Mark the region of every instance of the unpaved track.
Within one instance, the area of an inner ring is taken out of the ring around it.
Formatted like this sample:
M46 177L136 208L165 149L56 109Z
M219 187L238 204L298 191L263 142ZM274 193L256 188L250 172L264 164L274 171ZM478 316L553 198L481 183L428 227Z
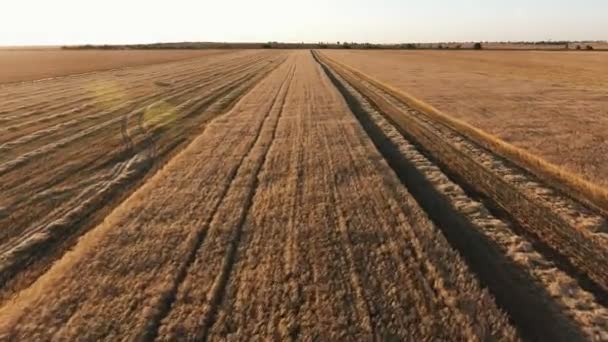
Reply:
M212 121L195 141L79 241L77 245L36 282L0 309L0 331L3 339L154 339L271 339L308 338L334 339L487 340L515 340L517 335L487 293L480 288L475 277L420 208L373 145L339 93L308 52L293 52L287 61L242 99L231 112Z
M0 280L2 287L0 298L5 298L35 279L47 262L30 270L29 264L48 254L59 253L67 247L66 240L81 233L82 228L100 219L104 209L125 196L146 174L199 132L206 121L225 111L243 94L285 60L285 54L280 52L237 52L173 64L173 69L163 65L129 69L130 76L121 79L121 86L109 87L109 91L99 92L77 86L88 83L112 84L115 72L103 73L37 83L64 93L61 84L68 84L67 96L72 101L54 103L50 109L44 101L28 101L26 96L22 103L28 108L26 112L16 111L6 117L0 147L0 227ZM29 85L15 85L12 89L26 93L31 90ZM155 85L161 80L167 84L162 86ZM15 279L16 275L25 271L25 275ZM77 80L75 87L68 86Z
M481 188L466 181L484 182L483 177L469 178L463 172L478 173L486 167L493 171L485 161L493 156L474 155L482 163L459 168L457 155L454 150L460 148L459 153L471 153L467 148L474 143L444 133L439 139L432 140L433 134L422 129L416 119L428 124L440 125L422 113L414 110L385 91L368 82L364 78L321 56L327 71L344 94L373 141L423 207L442 228L449 240L467 259L472 268L497 298L498 302L510 315L526 338L541 340L608 340L608 311L605 306L605 292L601 287L580 273L589 272L601 280L603 272L585 266L595 264L599 269L605 265L600 256L606 246L599 235L582 224L601 221L593 211L559 198L555 191L540 191L532 187L529 192L543 194L526 200L536 201L528 206L549 205L542 213L566 218L575 213L580 222L564 223L559 226L545 226L533 223L540 218L526 216L503 197L509 193L506 186L491 188L482 197L491 205L501 205L507 210L520 215L511 220L500 210L497 216L486 209L482 203L471 198L457 183L469 190ZM570 246L585 250L592 262L582 264L578 270L545 248L546 244L536 240L537 236L556 247L558 253L577 253ZM558 235L561 228L574 237L581 231L588 240L562 241L552 240L552 235ZM504 168L493 177L514 175L517 170L504 161L498 165ZM525 235L515 221L527 220L532 223L524 228L535 230ZM598 242L598 250L588 251L583 246ZM577 205L580 211L564 209L569 205ZM531 177L518 169L520 178ZM452 143L451 148L437 148ZM546 186L534 182L537 188ZM496 183L488 182L489 187Z

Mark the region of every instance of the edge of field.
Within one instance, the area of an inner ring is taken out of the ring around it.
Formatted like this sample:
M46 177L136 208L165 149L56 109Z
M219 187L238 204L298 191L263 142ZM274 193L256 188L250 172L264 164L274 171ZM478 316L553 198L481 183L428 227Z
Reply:
M378 87L383 88L397 98L403 101L416 110L426 113L440 122L452 128L500 156L512 161L516 164L548 182L553 187L597 210L604 215L608 215L608 189L585 179L579 175L564 169L547 161L540 157L507 142L468 123L462 120L453 117L439 110L433 106L404 91L398 89L333 58L323 53L323 57L355 74Z

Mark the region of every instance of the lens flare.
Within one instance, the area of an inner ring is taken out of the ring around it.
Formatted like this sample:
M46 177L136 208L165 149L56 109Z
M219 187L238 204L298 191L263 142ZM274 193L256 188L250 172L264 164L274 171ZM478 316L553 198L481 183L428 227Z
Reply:
M124 104L128 99L126 91L118 82L109 80L101 80L89 84L87 88L93 95L95 102L95 106L100 109L105 110L113 108L121 104Z
M167 125L176 120L178 112L177 108L173 105L165 101L160 101L147 107L143 115L143 127L146 129L151 129L159 127L163 127Z

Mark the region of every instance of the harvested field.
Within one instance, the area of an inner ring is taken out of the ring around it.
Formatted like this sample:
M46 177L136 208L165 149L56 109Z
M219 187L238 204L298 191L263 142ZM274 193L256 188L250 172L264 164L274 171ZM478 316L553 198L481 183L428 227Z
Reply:
M579 53L575 52L557 52L443 51L384 52L336 51L326 52L332 57L398 89L402 90L430 104L449 115L456 117L529 151L601 185L608 186L608 141L606 133L608 129L608 54L600 52Z
M32 264L34 255L44 254L65 242L66 237L78 235L89 223L101 219L95 213L118 202L152 170L169 157L171 153L197 135L206 122L228 109L235 101L284 60L285 54L247 51L218 55L213 58L195 59L173 65L163 64L140 68L45 81L43 85L27 84L13 86L1 95L11 100L4 102L0 131L0 206L5 214L0 217L0 254L0 281L5 282L21 271L23 264ZM38 86L46 96L35 95L31 90Z
M533 167L521 167L518 154L503 156L500 144L437 112L421 109L399 93L343 62L335 51L234 51L185 61L9 86L0 97L0 226L0 340L311 340L495 340L608 341L608 226L604 203L582 188L577 192L557 178L541 178Z
M37 49L0 49L0 84L27 81L31 81L62 76L86 73L105 70L168 62L176 61L198 57L212 56L223 52L219 50L177 50L133 51L73 50L62 50L57 48Z

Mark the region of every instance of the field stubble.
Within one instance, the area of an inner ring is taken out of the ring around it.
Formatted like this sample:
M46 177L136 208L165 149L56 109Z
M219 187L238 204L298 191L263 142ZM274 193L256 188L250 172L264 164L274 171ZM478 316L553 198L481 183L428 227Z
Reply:
M194 142L162 169L77 244L41 278L0 310L4 338L51 336L58 338L157 338L165 340L180 338L285 338L301 336L354 339L367 337L417 339L421 338L516 339L516 333L457 254L408 193L375 148L323 71L308 52L297 52L241 100L230 113L211 122Z
M114 339L163 340L287 339L516 340L608 340L605 218L596 208L569 196L475 140L438 113L422 111L391 88L332 58L337 52L319 54L302 51L240 51L191 60L5 87L0 115L0 191L8 196L0 198L0 224L11 227L0 232L0 257L3 279L0 333L1 339ZM38 88L45 96L31 95Z
M161 78L177 81L175 86L149 89L144 86L143 92L114 93L112 108L99 103L100 97L87 98L91 95L77 87L73 89L91 105L80 111L71 111L72 104L54 109L56 113L66 111L68 115L60 116L42 110L31 119L41 125L19 127L24 133L4 140L0 170L0 190L4 195L0 200L6 215L0 218L0 223L7 228L0 232L2 283L6 282L24 269L23 265L36 261L36 254L44 254L57 243L62 244L67 237L83 233L78 228L92 224L97 218L94 213L124 197L146 174L199 132L202 125L229 107L239 97L282 61L282 54L240 52L230 55L184 63L180 68L171 69L146 67L123 82L147 85ZM104 74L100 77L82 76L95 82L111 75ZM25 285L34 278L28 273L22 281ZM9 284L8 294L21 285ZM54 86L56 82L71 81L58 79L49 82Z

